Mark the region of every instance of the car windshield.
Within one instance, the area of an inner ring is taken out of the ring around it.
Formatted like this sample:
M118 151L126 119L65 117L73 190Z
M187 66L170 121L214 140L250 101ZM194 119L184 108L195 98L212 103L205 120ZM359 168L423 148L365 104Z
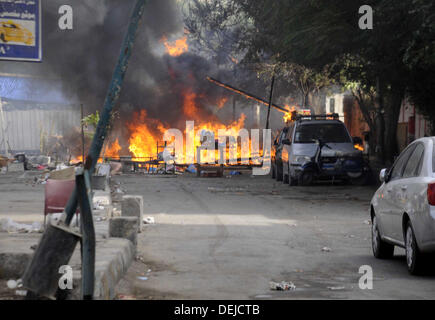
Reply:
M320 139L326 143L350 143L351 139L344 125L335 123L329 124L321 123L323 124L305 124L298 127L295 134L295 143L313 143L313 140Z

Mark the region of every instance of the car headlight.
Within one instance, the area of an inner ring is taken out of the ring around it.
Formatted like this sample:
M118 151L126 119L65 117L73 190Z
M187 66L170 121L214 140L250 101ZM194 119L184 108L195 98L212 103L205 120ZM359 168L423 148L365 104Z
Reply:
M294 157L291 162L294 164L303 164L304 162L311 161L311 158L308 156L294 156Z

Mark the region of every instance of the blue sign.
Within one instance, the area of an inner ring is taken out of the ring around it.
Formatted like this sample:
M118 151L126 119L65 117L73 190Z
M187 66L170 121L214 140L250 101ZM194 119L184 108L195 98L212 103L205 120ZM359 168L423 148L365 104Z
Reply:
M41 0L0 0L0 60L40 61L42 58L41 35Z

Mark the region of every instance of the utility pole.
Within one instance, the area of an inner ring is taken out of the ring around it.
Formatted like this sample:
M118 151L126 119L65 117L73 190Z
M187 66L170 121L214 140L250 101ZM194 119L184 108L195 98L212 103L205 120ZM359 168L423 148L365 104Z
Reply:
M84 129L83 118L84 120L83 104L81 104L81 121L80 119L81 127L81 131L82 149L82 161L84 164L85 158L85 140Z
M275 80L275 76L273 73L271 84L270 96L269 100L268 111L267 116L266 129L269 129L270 114L271 106L272 106L273 94Z

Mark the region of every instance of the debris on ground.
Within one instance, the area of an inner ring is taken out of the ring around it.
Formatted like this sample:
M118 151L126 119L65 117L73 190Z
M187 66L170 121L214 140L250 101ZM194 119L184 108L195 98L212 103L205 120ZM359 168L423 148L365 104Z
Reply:
M371 225L371 221L370 220L366 220L365 219L364 224Z
M148 279L148 277L140 276L136 278L143 281L149 280Z
M145 217L143 220L144 223L147 224L155 224L155 218L150 216L149 217Z
M191 173L197 173L197 171L196 167L192 164L190 165L189 165L185 171Z
M137 300L134 296L128 295L118 295L118 300Z
M12 279L7 281L7 286L9 289L13 289L20 288L23 286L22 281L21 279L15 280Z
M270 284L270 289L272 290L281 291L285 291L296 290L296 286L291 282L289 282L283 281L279 283L271 281Z
M27 294L27 290L16 290L15 293L17 296L26 296Z
M42 224L38 222L35 222L30 225L31 224L26 224L18 223L14 221L10 218L5 218L0 220L0 232L17 233L38 233L42 232Z
M324 247L320 250L323 252L331 252L332 251L331 248L327 247Z
M241 175L243 174L239 171L231 171L230 174L232 176Z
M332 291L344 290L346 288L343 286L338 286L336 287L330 286L326 288Z

